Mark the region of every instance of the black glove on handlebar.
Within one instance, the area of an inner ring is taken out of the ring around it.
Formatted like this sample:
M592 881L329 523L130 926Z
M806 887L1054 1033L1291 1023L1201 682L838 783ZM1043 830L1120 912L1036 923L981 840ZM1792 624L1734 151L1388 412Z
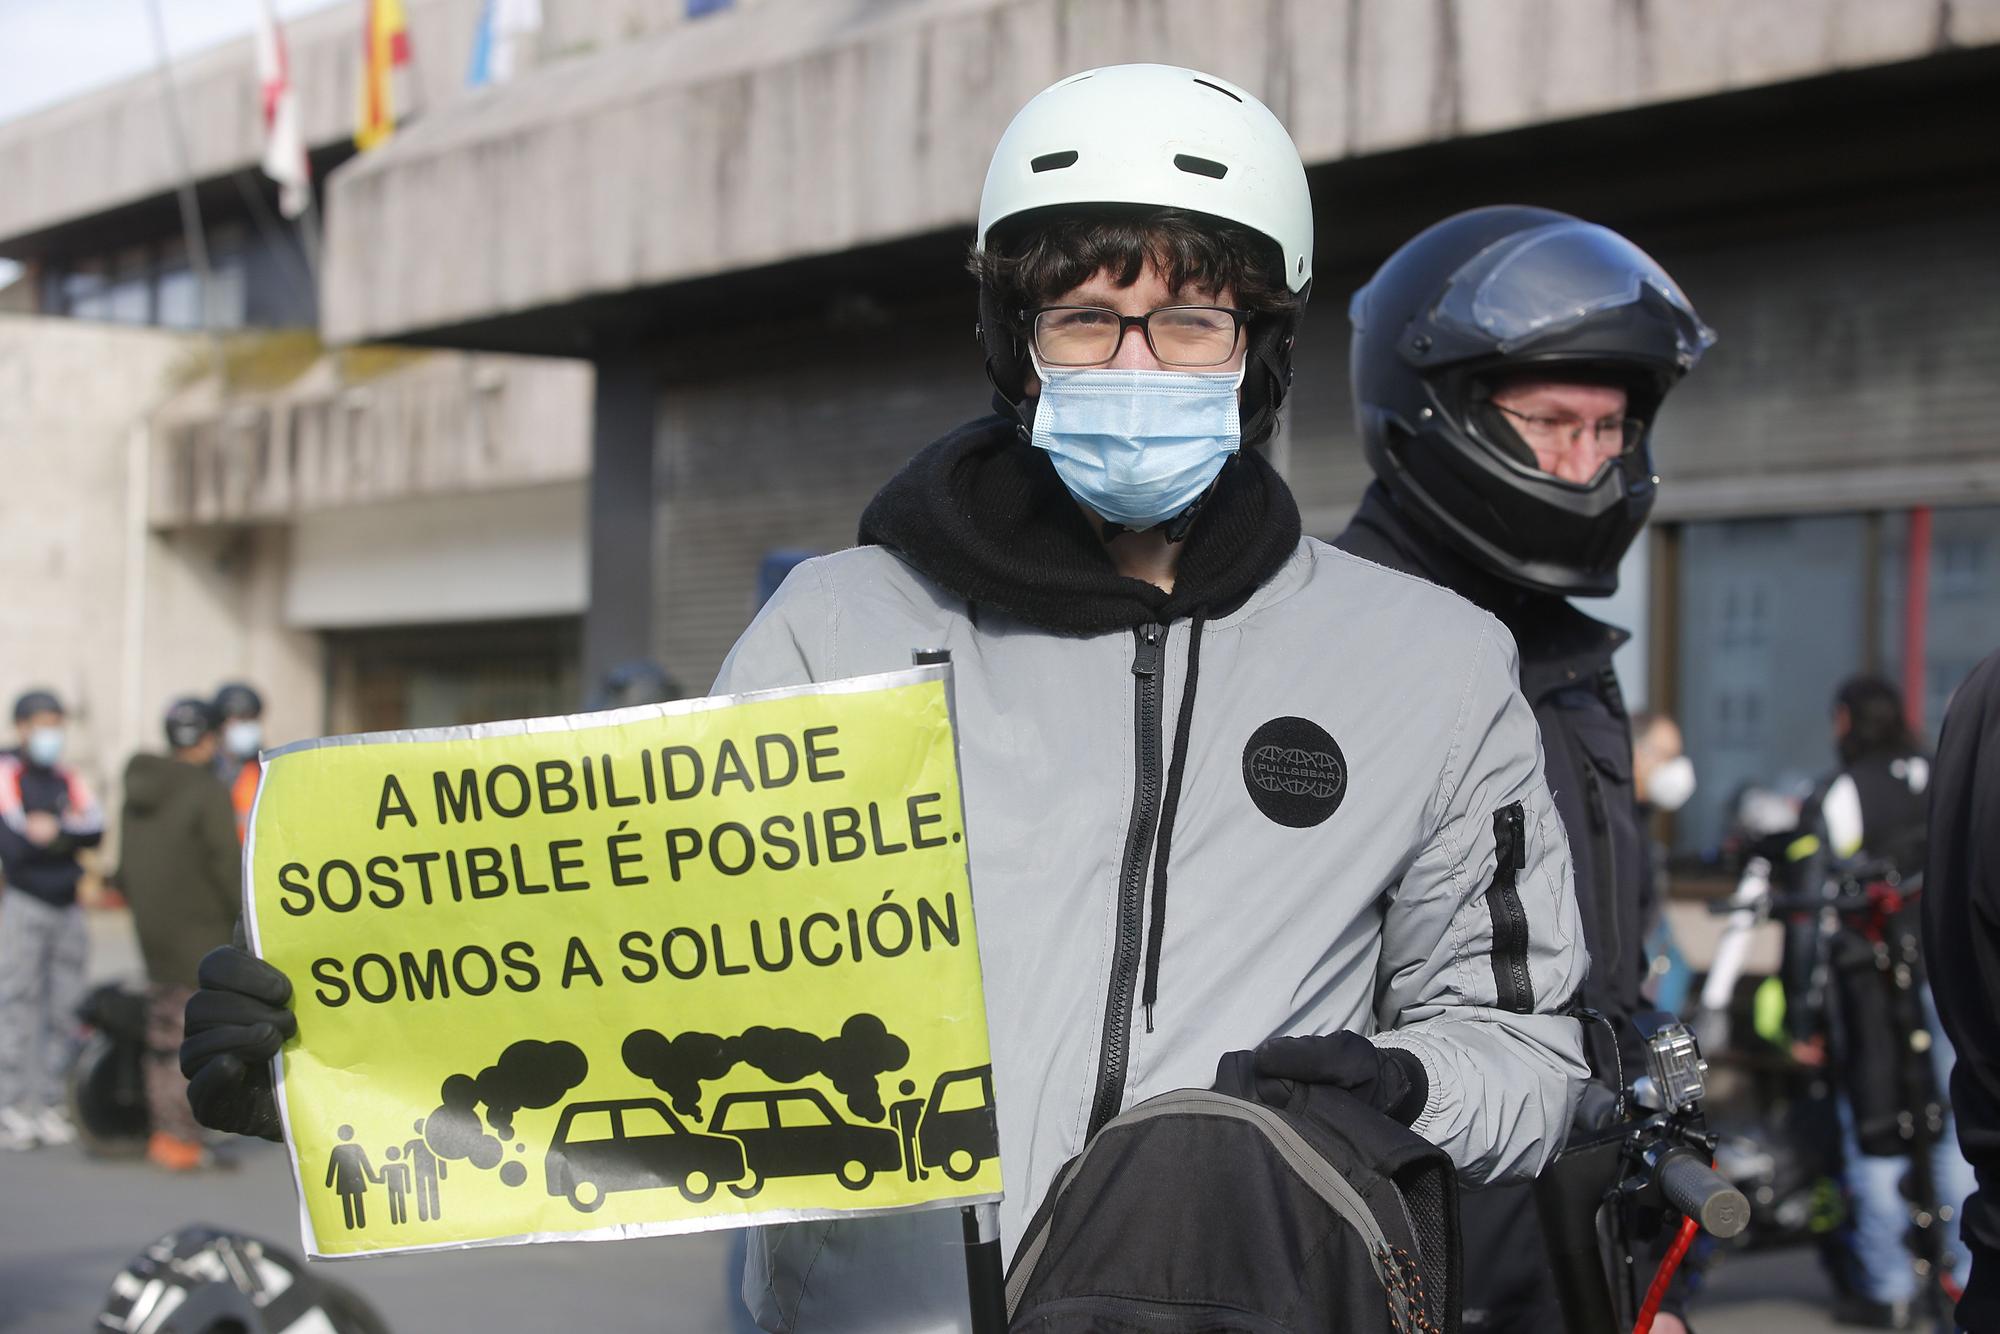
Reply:
M211 951L199 962L199 989L187 1004L185 1038L180 1050L181 1070L189 1078L188 1099L197 1120L209 1128L273 1140L283 1138L268 1064L283 1044L297 1033L296 1018L287 1007L293 990L285 975L240 947L222 946Z
M1293 1084L1327 1085L1341 1088L1407 1127L1421 1115L1428 1099L1428 1081L1421 1060L1408 1050L1378 1045L1356 1033L1342 1031L1330 1035L1270 1038L1252 1052L1238 1051L1225 1054L1218 1066L1214 1089L1281 1108L1289 1104Z

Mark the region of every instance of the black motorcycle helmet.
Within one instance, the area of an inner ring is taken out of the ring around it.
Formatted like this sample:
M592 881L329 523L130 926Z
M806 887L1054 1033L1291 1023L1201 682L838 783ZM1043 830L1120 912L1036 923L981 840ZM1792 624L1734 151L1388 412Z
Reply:
M214 732L218 725L217 716L210 702L196 697L183 697L172 701L163 718L163 731L169 746L176 750L189 749L199 744L204 737Z
M1715 340L1678 287L1657 263L1615 232L1552 210L1498 205L1462 213L1428 228L1392 255L1351 301L1351 375L1359 429L1369 464L1407 515L1478 566L1514 584L1552 595L1606 596L1616 591L1618 563L1650 513L1657 485L1650 456L1650 427L1665 395ZM1515 373L1539 370L1627 389L1629 415L1645 424L1623 454L1586 484L1569 482L1539 470L1527 446L1488 399L1496 383Z
M256 719L261 717L263 710L263 702L258 692L249 684L242 682L227 682L219 688L212 702L212 707L218 718L225 721L239 719Z

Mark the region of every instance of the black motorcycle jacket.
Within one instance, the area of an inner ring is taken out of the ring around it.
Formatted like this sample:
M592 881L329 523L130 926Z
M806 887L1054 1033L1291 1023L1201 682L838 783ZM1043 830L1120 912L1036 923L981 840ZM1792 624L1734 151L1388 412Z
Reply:
M1513 633L1520 653L1520 687L1541 728L1546 780L1569 837L1590 969L1575 1003L1604 1015L1618 1035L1617 1050L1602 1025L1585 1024L1586 1040L1597 1078L1608 1085L1643 1073L1643 1049L1629 1016L1647 1006L1639 992L1646 975L1642 938L1652 896L1645 839L1634 793L1630 726L1611 660L1628 634L1577 611L1567 600L1509 585L1460 558L1400 513L1383 483L1376 481L1335 545L1352 554L1450 588L1495 615ZM1526 1186L1499 1186L1461 1192L1464 1254L1491 1256L1493 1262L1467 1266L1464 1324L1469 1331L1561 1330L1561 1313L1543 1252L1533 1198ZM1679 1307L1678 1284L1664 1309Z

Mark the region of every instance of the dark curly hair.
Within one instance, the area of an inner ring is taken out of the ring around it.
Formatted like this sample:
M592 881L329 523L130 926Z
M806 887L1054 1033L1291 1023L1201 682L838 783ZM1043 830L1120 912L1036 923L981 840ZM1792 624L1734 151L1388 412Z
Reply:
M1240 226L1175 209L1106 209L1084 213L1066 212L1008 230L988 251L973 247L967 268L998 297L1011 320L1068 292L1103 269L1120 288L1136 282L1149 259L1175 292L1189 287L1212 293L1231 292L1235 305L1256 315L1284 315L1295 311L1301 302L1282 282L1283 262L1279 248L1264 236Z
M1840 685L1835 700L1836 707L1847 710L1849 722L1848 732L1839 741L1838 748L1843 764L1851 764L1861 759L1880 756L1895 757L1919 752L1922 745L1907 722L1901 693L1893 683L1878 677L1857 675Z

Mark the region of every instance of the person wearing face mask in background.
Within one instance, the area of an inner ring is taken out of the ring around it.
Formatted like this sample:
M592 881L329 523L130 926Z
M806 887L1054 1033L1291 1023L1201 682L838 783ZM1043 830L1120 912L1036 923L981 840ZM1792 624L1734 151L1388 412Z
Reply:
M1648 969L1642 993L1658 1009L1680 1014L1688 995L1692 973L1679 949L1664 909L1668 894L1666 850L1649 827L1655 814L1670 815L1683 807L1696 790L1696 773L1691 759L1684 753L1684 738L1676 721L1666 714L1642 710L1632 715L1634 792L1639 808L1648 867L1643 878L1646 895L1641 910Z
M1545 773L1569 840L1590 974L1573 1001L1606 1017L1612 1033L1592 1023L1587 1039L1598 1083L1588 1106L1609 1108L1618 1076L1644 1070L1642 1044L1629 1017L1645 1009L1644 923L1651 890L1632 769L1633 743L1612 656L1629 635L1582 612L1571 599L1609 596L1617 590L1619 564L1650 513L1655 493L1650 428L1666 396L1715 340L1675 281L1635 244L1606 228L1550 209L1497 205L1463 212L1431 226L1398 249L1351 299L1350 375L1363 451L1376 478L1336 547L1448 588L1498 617L1518 645L1519 684L1539 724ZM1461 1200L1467 1255L1491 1254L1492 1264L1467 1265L1465 1328L1540 1333L1563 1325L1528 1186L1466 1191ZM1681 1329L1677 1289L1653 1326L1664 1333Z
M7 893L0 900L0 1146L16 1150L70 1142L76 1135L62 1108L61 1079L69 1058L87 956L86 928L77 896L83 870L76 854L101 842L104 817L82 778L62 763L66 737L66 711L52 691L31 689L16 700L13 717L21 740L18 749L0 755L0 872L4 872Z
M247 683L231 682L219 687L211 707L219 722L220 731L213 762L216 773L228 790L235 813L239 840L245 835L261 775L259 754L263 744L262 718L263 702L259 693Z

